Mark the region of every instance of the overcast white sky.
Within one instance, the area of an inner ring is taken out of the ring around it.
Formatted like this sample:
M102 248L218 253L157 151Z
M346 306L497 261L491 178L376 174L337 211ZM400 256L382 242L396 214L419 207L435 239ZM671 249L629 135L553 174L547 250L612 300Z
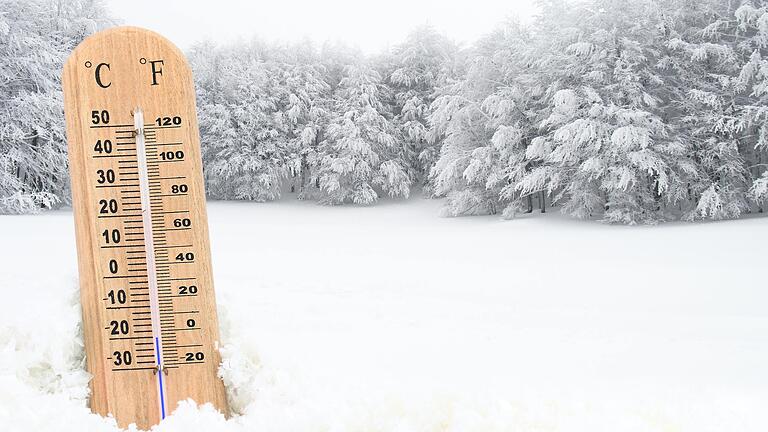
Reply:
M314 41L339 40L358 46L366 52L375 52L401 41L408 32L417 25L428 23L458 42L471 42L490 30L505 17L516 15L524 19L530 18L535 12L534 0L465 0L456 2L432 0L234 0L106 0L112 14L124 24L143 27L159 32L184 49L203 38L224 42L256 36L269 40L298 40L308 37Z

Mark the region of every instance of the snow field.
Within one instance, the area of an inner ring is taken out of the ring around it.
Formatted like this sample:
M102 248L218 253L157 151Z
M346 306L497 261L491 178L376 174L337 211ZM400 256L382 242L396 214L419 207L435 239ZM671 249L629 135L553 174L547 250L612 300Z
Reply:
M762 272L768 227L763 219L689 225L673 224L656 227L618 227L571 221L556 215L507 221L494 217L447 219L436 217L440 202L417 199L381 203L375 207L326 208L303 202L250 203L212 202L209 207L214 269L222 330L223 376L235 415L228 419L208 408L185 403L155 431L623 431L759 431L768 426L768 371L768 321ZM71 212L63 211L0 218L0 237L5 245L0 273L0 297L7 306L0 316L0 431L116 431L113 421L92 414L86 409L87 385L79 327L76 260Z

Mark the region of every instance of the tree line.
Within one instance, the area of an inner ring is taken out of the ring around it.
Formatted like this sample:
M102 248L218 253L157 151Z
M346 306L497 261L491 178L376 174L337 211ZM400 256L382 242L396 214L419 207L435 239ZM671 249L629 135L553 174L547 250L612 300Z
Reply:
M428 26L415 29L404 41L386 52L371 56L341 44L251 42L223 45L202 41L187 52L196 80L198 109L207 192L210 198L264 201L290 196L326 204L372 204L383 197L407 197L415 189L430 197L445 197L445 215L500 214L509 218L553 207L572 217L628 224L680 220L735 218L762 210L768 195L768 129L765 102L768 85L768 1L675 0L543 0L538 15L529 21L505 20L472 45L460 46ZM7 3L27 11L0 15L0 151L0 212L21 212L68 203L65 149L63 142L58 71L65 55L84 35L108 22L98 2L34 0ZM48 67L46 74L29 72L43 63ZM30 17L32 4L46 20ZM51 13L54 4L65 12ZM19 113L15 104L26 104Z

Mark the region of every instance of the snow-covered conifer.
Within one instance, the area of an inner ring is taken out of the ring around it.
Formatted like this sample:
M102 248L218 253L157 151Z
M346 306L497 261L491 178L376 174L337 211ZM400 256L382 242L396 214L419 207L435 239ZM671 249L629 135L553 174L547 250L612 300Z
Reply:
M541 123L541 136L535 146L543 151L530 151L530 156L541 165L530 172L516 188L524 193L544 189L563 205L563 212L579 218L597 217L609 222L628 223L651 223L670 217L687 191L686 187L697 171L689 157L690 147L674 135L664 116L665 102L660 96L665 84L654 63L660 20L653 1L627 2L612 0L596 0L588 7L570 9L557 15L559 32L553 35L550 55L557 56L559 74L556 78L557 90L553 98L551 116Z
M665 42L659 47L660 55L658 65L664 75L666 96L671 102L667 114L677 136L691 145L691 157L698 170L698 178L689 182L687 202L681 205L681 217L688 220L700 218L724 219L737 217L751 208L749 190L754 173L750 172L747 160L754 158L755 129L749 117L752 102L742 78L742 68L752 55L752 49L742 42L742 32L735 16L736 5L712 0L701 0L695 3L677 2L678 7L665 15Z
M289 153L287 160L289 174L293 180L291 189L298 193L298 198L311 198L315 189L311 183L312 171L318 166L317 145L322 141L330 114L331 104L330 86L325 79L326 70L319 62L304 58L300 63L291 64L284 73L284 83L280 103L285 122Z
M212 197L224 199L242 199L260 201L271 200L279 197L287 171L288 140L285 132L287 125L286 119L279 110L281 91L279 80L283 73L282 65L262 58L259 45L251 46L234 46L220 50L207 46L201 46L192 51L190 58L198 84L198 110L207 193Z
M409 164L413 169L415 175L424 185L428 194L432 190L428 174L437 159L443 137L429 133L428 117L430 113L430 106L436 96L437 89L445 85L456 76L455 60L458 50L457 46L430 26L422 26L411 32L404 42L394 48L391 58L391 70L387 74L394 93L394 105L395 123L400 130L401 135L407 144L406 150Z
M359 204L372 204L383 194L391 196L409 196L410 181L403 159L402 145L395 137L396 132L382 99L387 91L378 72L363 63L347 66L334 96L333 116L328 125L325 138L318 147L318 167L314 176L322 194L320 203L337 204L348 202Z

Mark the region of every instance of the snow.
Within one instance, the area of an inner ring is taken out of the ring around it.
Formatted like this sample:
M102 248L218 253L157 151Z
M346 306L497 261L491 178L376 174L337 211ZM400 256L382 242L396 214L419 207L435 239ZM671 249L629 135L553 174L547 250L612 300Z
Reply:
M155 431L484 431L759 431L768 427L768 318L762 247L768 239L768 220L757 218L715 223L667 224L655 227L621 227L568 220L556 214L536 215L506 222L497 217L438 218L440 202L413 198L404 202L384 200L374 207L326 207L291 200L262 204L235 202L209 202L209 220L224 349L222 373L236 414L227 419L208 407L185 403ZM0 317L0 431L116 431L114 421L91 414L86 408L87 376L83 368L77 297L77 270L71 212L57 211L34 216L8 216L0 218L0 238L3 242L0 295L6 307Z

